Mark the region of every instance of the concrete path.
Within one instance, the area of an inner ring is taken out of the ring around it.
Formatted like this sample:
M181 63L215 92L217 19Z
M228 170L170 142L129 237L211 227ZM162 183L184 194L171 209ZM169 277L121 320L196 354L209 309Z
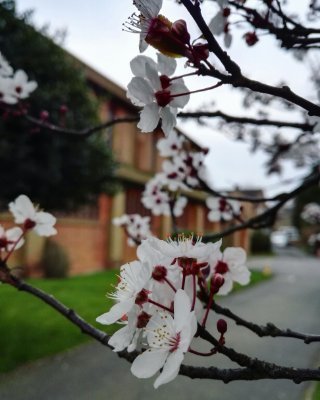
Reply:
M90 343L63 354L37 362L0 377L0 400L115 400L119 399L138 400L150 399L157 400L183 399L224 400L301 400L307 386L284 381L234 382L227 385L220 382L193 380L180 376L173 382L154 391L152 384L154 379L138 380L131 375L129 364L101 345ZM320 333L320 320L319 316L320 302L319 290L320 282L320 260L303 257L298 253L293 256L287 255L271 258L259 258L250 260L250 266L257 268L271 267L277 274L273 280L234 295L221 302L243 317L259 323L265 323L271 321L280 326L311 333ZM316 365L320 351L320 344L306 345L297 340L277 339L260 339L245 329L237 326L230 322L226 343L237 350L278 364L308 367ZM222 367L233 365L218 354L211 358L187 357L186 364L207 365ZM215 316L211 314L211 321L214 327Z

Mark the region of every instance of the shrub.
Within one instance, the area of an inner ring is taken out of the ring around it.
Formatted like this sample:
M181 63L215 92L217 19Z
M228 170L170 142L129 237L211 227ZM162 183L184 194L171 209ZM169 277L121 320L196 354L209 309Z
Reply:
M270 253L272 248L270 238L268 234L264 232L260 231L255 231L251 236L251 250L252 254L269 253Z
M68 256L66 252L61 245L51 240L47 240L44 247L41 263L44 273L45 278L63 278L67 276L69 270L70 264Z

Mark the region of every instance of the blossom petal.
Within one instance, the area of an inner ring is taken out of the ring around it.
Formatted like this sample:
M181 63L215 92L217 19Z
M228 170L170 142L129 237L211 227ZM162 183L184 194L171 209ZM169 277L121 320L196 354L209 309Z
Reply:
M161 84L159 76L157 70L157 68L147 63L145 66L145 71L147 79L150 81L151 85L154 90L154 92L161 90Z
M153 350L149 349L145 351L135 359L131 367L132 374L139 378L148 378L154 375L158 371L162 368L168 356L169 351L165 349L157 350Z
M223 15L222 10L219 10L218 12L212 19L208 25L208 26L211 31L213 35L220 35L222 32L223 34L225 23L225 19Z
M134 77L130 82L128 85L127 97L131 99L133 98L138 100L142 105L151 103L154 99L154 92L151 86L148 82L148 81L140 77Z
M159 106L155 103L150 103L152 104L147 104L144 108L140 113L140 120L137 126L143 132L152 132L157 126L159 122L160 117L159 114Z
M246 254L245 250L239 247L229 247L224 250L224 261L232 265L240 265L238 266L245 264L246 260Z
M220 212L216 210L213 210L209 212L207 217L209 221L214 222L216 222L220 220L221 214Z
M135 300L134 298L130 298L130 299L120 302L116 304L107 312L96 318L96 321L104 325L108 325L113 323L120 319L122 316L129 312L132 307L133 307Z
M189 297L185 291L181 289L178 289L175 295L174 302L174 319L176 331L179 332L182 330L186 323L186 320L189 318L191 306Z
M174 83L170 86L170 91L171 95L181 94L190 92L189 91L189 90L185 85L182 80ZM179 108L183 108L189 101L190 97L189 93L185 95L172 98L174 99L170 102L170 106Z
M162 119L162 123L161 125L162 129L166 136L169 136L172 131L176 125L176 117L175 115L169 107L165 107L160 110L160 115Z
M151 18L156 17L159 13L162 6L162 4L163 0L134 0L134 4L138 9L141 14L145 17Z
M157 388L161 385L169 382L176 378L179 372L180 366L184 358L184 354L180 351L175 351L169 355L165 364L162 372L159 376L154 383L154 387Z
M24 223L26 219L34 219L36 211L30 199L25 195L21 195L16 198L14 202L9 203L9 209L12 214L13 214L16 223L21 224L19 223Z
M223 275L224 279L225 279L224 283L220 288L218 292L219 295L226 295L231 291L233 287L233 283L232 278L230 275L230 273L227 273Z
M171 57L168 57L160 53L157 54L158 68L160 74L169 76L173 75L176 69L177 65L177 63L175 59Z
M233 281L240 283L242 285L246 285L250 282L250 278L251 274L247 267L246 266L242 266L236 269L237 270L232 271L232 277Z
M150 64L154 69L157 69L157 66L154 60L149 57L143 55L139 55L137 56L131 60L130 65L132 73L137 77L142 77L143 79L146 75L146 64Z
M128 347L131 342L134 332L133 330L130 330L128 326L125 326L114 333L111 337L107 343L113 347L114 347L113 352L118 352L123 350Z

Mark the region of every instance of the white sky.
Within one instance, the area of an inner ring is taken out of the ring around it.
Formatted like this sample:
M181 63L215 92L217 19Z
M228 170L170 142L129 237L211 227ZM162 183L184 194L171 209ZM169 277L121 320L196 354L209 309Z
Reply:
M19 12L29 9L35 9L34 20L37 26L50 25L50 33L60 29L67 29L67 35L64 45L66 49L124 88L132 77L129 65L130 60L138 54L138 35L122 32L122 24L135 10L131 0L96 0L89 2L74 0L16 0ZM263 153L250 154L246 145L232 142L219 133L208 128L198 126L190 121L182 123L180 127L196 140L212 149L208 158L208 165L212 173L212 180L216 188L230 189L236 185L247 188L251 187L266 188L269 194L284 190L285 186L274 187L284 179L302 175L302 170L295 170L288 162L282 176L266 177L263 165L266 159ZM291 89L303 95L309 95L311 91L308 81L308 72L303 63L296 62L291 55L277 49L273 41L267 37L261 38L261 43L251 48L247 47L241 37L243 33L235 28L233 45L229 51L232 58L236 60L247 75L254 79L259 79L267 83L274 84L285 78L290 85ZM224 87L213 91L193 95L187 109L196 110L202 103L214 101L217 107L231 114L240 114L242 110L239 97L234 89ZM197 29L182 5L178 6L173 0L165 0L161 13L171 20L183 18L187 20L189 30L197 37ZM207 77L199 82L190 78L186 82L190 89L201 88L216 83ZM208 20L215 14L216 8L214 2L206 2L206 8ZM149 48L145 54L152 56L156 53ZM274 116L278 118L281 114L275 112ZM183 71L183 61L181 61L181 71ZM298 11L297 4L294 11Z

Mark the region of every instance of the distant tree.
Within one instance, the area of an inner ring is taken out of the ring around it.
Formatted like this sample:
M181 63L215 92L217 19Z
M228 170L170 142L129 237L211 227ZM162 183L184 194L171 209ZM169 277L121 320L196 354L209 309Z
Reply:
M44 130L31 129L29 124L21 118L4 115L0 122L0 173L1 189L0 198L4 203L12 199L21 192L31 196L47 208L56 209L71 209L88 202L102 192L110 192L114 186L112 177L114 164L110 150L102 137L93 137L86 141L78 141L66 136L56 135ZM0 50L10 62L13 68L25 70L30 78L37 81L39 87L25 104L31 114L44 118L48 117L50 122L74 128L90 126L98 122L98 102L90 93L83 74L68 54L42 33L35 30L30 21L32 13L17 15L14 1L0 1Z

